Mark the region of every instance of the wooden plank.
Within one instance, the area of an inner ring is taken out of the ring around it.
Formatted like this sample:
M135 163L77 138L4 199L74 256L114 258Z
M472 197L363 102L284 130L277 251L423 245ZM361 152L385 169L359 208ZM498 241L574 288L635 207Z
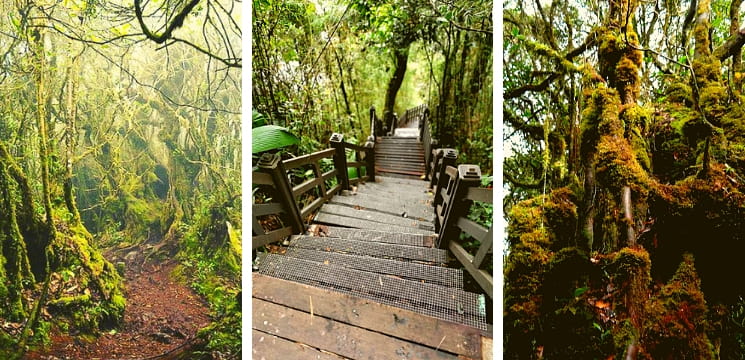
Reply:
M365 152L373 149L370 149L360 145L348 143L349 142L343 142L345 149L349 149L357 151L361 151Z
M472 237L482 243L488 234L488 230L484 227L473 221L464 217L460 217L457 221L457 226L466 233Z
M421 172L423 173L425 169L424 166L412 163L410 164L398 162L376 162L376 168L385 169L389 169L405 171Z
M277 214L285 211L281 203L263 203L259 204L252 204L252 212L253 216L262 216L272 214Z
M485 257L487 253L491 252L492 248L493 236L493 227L490 227L488 233L485 238L481 243L474 258L473 263L476 268L480 268Z
M431 222L434 215L433 209L425 205L414 202L401 202L394 199L387 199L383 201L378 197L371 196L364 193L358 193L357 195L351 196L343 196L339 195L334 197L329 201L333 204L343 204L349 206L359 206L363 208L377 211L393 215L400 216L405 213L408 218Z
M397 182L387 181L383 182L379 181L376 181L365 184L368 188L377 189L384 189L388 191L403 192L410 192L418 194L426 194L430 192L427 186L422 186L426 184L409 184Z
M332 354L322 352L308 345L286 340L277 336L253 329L252 330L252 359L259 360L290 359L305 359L328 360L339 360L345 358Z
M466 199L483 202L493 204L493 189L489 188L470 187L466 195Z
M358 240L370 242L377 242L397 244L414 246L433 247L433 242L434 234L428 236L420 234L414 234L376 230L350 228L313 224L308 229L307 234L316 236L341 238L353 240Z
M325 213L321 210L316 216L314 221L320 223L331 225L364 229L376 230L385 229L386 231L408 233L415 234L432 235L434 231L420 229L409 227L404 227L393 225L387 225L382 228L381 223L372 221L365 220L332 214Z
M348 161L347 164L348 168L356 168L367 167L367 165L368 165L366 161Z
M310 299L313 299L313 308L314 314L360 327L457 354L475 358L480 357L481 347L481 335L479 330L462 325L444 321L407 310L393 307L357 297L284 280L273 278L258 274L253 274L253 297L279 304L310 313Z
M339 266L374 273L397 276L405 279L431 283L463 290L462 270L432 265L367 256L361 256L343 253L301 248L293 246L287 249L284 255L311 261Z
M416 246L355 240L338 238L309 236L307 235L296 235L291 238L290 246L295 247L313 250L333 252L338 252L383 258L393 258L405 260L415 260L434 263L448 263L447 253L444 249L439 249Z
M322 211L326 213L350 217L378 222L384 224L388 224L397 225L403 227L410 227L422 229L432 228L433 223L426 221L422 221L410 218L405 218L399 215L392 215L376 211L360 209L343 205L329 204L324 204L322 207Z
M317 198L307 206L302 209L301 212L301 217L304 218L314 211L320 207L326 202L327 198L325 197L319 197L321 198Z
M493 278L489 273L474 266L473 261L473 257L459 244L455 241L449 241L449 249L458 260L477 282L489 297L493 299Z
M428 187L429 183L428 181L420 180L415 180L396 178L381 176L376 179L376 183L387 183L406 184L413 185L421 187L426 188Z
M342 186L341 184L337 184L329 190L326 194L330 199L330 196L332 196L336 194L340 191L341 191Z
M411 203L415 203L419 206L431 206L431 203L434 198L432 193L423 191L423 189L409 189L404 186L397 188L395 186L370 186L370 183L359 184L355 192L350 193L359 195L363 194L369 197L373 197L379 201L386 201L389 199L393 199L399 202Z
M262 254L259 261L259 273L274 277L329 289L369 299L378 302L442 319L449 319L453 322L463 324L474 324L485 316L479 313L484 310L479 303L479 295L461 290L428 283L424 283L330 265L274 254Z
M253 171L252 174L252 185L273 185L273 181L271 176L270 174L257 171Z
M384 167L403 166L410 167L423 168L424 167L424 163L422 159L400 159L396 158L392 159L386 158L376 158L376 164L380 164L379 166Z
M329 171L322 174L322 179L323 177L324 181L328 180L337 175L338 171L335 169L333 169Z
M263 235L257 235L252 238L252 249L255 249L265 245L282 239L283 238L293 234L293 231L291 227L285 227L280 229L272 231Z
M459 175L458 174L457 168L456 168L452 166L447 166L445 170L445 173L451 178L455 178Z
M253 328L261 331L278 335L294 341L302 342L317 348L323 349L339 355L355 359L392 359L396 358L425 359L457 359L456 356L420 345L401 340L354 326L289 308L259 299L253 299Z
M252 223L252 233L256 236L262 235L266 234L262 226L255 215L253 215L252 217L251 215Z
M325 182L326 178L323 178L323 173L318 162L313 162L313 167L314 177L322 179L321 183L320 184L321 190L321 194L326 194L327 190Z
M493 358L493 339L489 337L482 337L482 351L481 358L484 360L492 360Z
M420 176L425 174L422 172L410 171L398 170L396 169L380 168L376 166L376 172L382 172L400 174L410 175L415 176Z
M311 189L316 187L323 183L324 180L321 178L313 178L315 179L310 179L292 188L292 192L294 197L298 197Z
M323 158L331 158L336 150L331 148L310 154L304 155L283 161L284 166L286 170L290 170L301 166L306 165Z

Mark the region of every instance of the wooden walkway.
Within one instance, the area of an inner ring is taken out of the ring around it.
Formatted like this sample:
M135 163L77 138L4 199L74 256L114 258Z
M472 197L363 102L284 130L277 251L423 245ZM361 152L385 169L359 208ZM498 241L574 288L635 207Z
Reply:
M253 359L490 359L492 335L486 317L484 296L463 290L463 272L459 269L447 268L448 252L432 247L436 242L432 205L433 196L426 181L390 177L376 176L376 182L360 183L350 191L342 191L320 208L306 234L293 236L283 254L265 254L259 258L258 271L253 274L253 331Z

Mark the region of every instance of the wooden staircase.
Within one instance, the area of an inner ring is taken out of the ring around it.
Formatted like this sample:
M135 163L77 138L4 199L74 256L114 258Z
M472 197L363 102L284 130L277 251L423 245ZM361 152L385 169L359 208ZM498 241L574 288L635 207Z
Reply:
M321 206L312 224L304 234L291 236L288 245L281 253L264 254L258 258L258 271L253 274L253 353L255 359L341 359L478 359L491 357L491 327L486 323L485 296L463 290L463 270L446 267L449 261L447 251L433 247L437 243L433 225L432 196L426 181L377 176L375 182L360 183L350 191L343 191ZM388 138L382 142L390 146L402 146L401 140ZM412 169L424 173L423 160L420 169ZM414 143L407 141L405 147Z
M376 139L375 150L375 155L376 173L394 176L414 178L421 178L425 173L424 147L417 137L400 137L392 136L390 137L380 137Z

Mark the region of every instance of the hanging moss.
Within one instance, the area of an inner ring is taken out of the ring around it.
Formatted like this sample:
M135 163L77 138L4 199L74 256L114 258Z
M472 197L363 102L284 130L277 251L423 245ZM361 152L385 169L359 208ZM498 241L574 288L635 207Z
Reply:
M645 352L655 359L664 357L670 354L676 354L677 359L714 359L713 347L707 335L707 308L704 296L700 289L700 281L694 265L694 259L692 255L686 254L672 279L662 289L659 295L652 299L648 307L649 316L645 322L645 330L643 334L643 341Z

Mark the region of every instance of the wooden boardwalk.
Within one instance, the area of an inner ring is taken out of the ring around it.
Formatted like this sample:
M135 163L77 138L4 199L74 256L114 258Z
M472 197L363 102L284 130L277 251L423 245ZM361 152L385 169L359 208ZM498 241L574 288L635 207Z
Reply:
M253 318L252 331L253 359L491 359L491 327L486 323L485 296L463 290L463 274L461 270L446 267L449 259L447 251L432 247L437 242L433 224L432 195L426 182L421 180L376 176L376 182L360 183L350 191L343 191L320 207L306 234L292 236L283 254L266 254L259 257L258 271L253 274Z

